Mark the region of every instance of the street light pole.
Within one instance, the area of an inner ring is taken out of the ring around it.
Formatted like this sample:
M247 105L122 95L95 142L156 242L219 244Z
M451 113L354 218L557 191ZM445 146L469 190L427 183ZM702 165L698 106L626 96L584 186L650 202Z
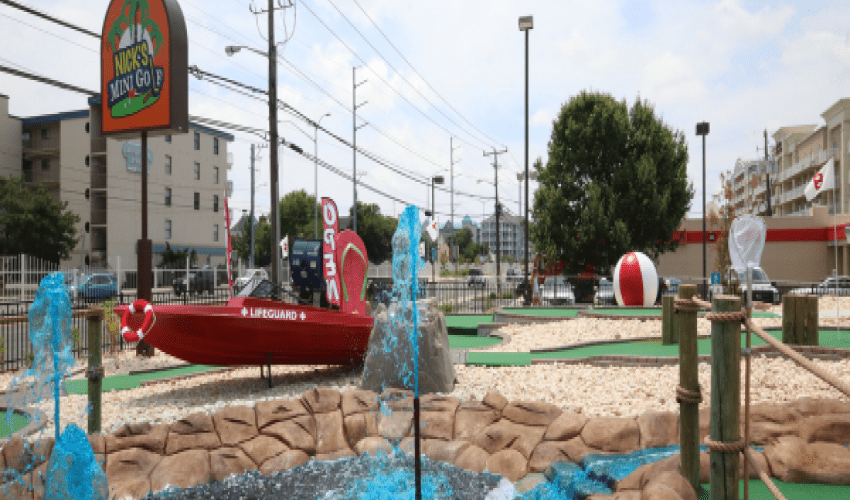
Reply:
M353 129L353 212L353 231L357 233L357 191L356 187L357 181L356 156L357 154L356 137L356 131L366 125L366 123L360 126L357 126L356 110L368 102L367 100L360 104L356 104L356 88L368 81L367 79L359 83L356 82L356 71L357 67L353 67L352 72L353 92L352 97L353 109L352 107Z
M492 153L483 152L483 156L494 156L495 185L495 195L496 199L495 206L496 230L496 270L497 292L501 299L501 293L500 254L500 224L501 206L499 202L498 191L498 155L507 152L507 148L501 151L496 151L495 147Z
M529 170L528 166L529 156L529 117L529 107L528 103L529 91L528 77L529 73L529 59L528 55L529 37L529 32L533 27L533 16L524 16L519 18L519 29L525 32L525 199L524 250L524 273L525 301L526 305L530 304L531 298L531 287L529 281L529 233L528 202L528 190Z
M318 205L317 182L317 163L318 159L317 148L317 131L323 118L326 117L331 116L331 113L325 113L316 123L314 129L314 206L314 225L315 227L314 238L318 240Z
M444 176L433 176L431 179L431 211L426 210L425 213L426 216L431 217L436 221L436 216L434 196L434 188L435 184L444 184ZM431 262L432 272L432 281L436 281L435 274L435 260L433 257L433 248L431 251L431 255L427 256L428 260ZM438 241L438 240L434 242L435 246Z
M702 172L703 189L702 204L702 216L703 214L702 229L703 234L702 237L703 276L703 286L707 287L706 260L706 241L707 237L706 230L706 215L705 211L706 199L705 182L706 174L706 156L705 137L709 132L709 122L701 122L696 125L696 134L702 136L703 167ZM702 293L707 297L707 289Z

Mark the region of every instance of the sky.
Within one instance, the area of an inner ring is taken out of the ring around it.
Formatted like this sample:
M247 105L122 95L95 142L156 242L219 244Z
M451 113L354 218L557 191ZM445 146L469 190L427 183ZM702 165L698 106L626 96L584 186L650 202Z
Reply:
M534 15L534 28L528 33L529 167L539 156L545 164L553 120L563 105L583 90L606 93L631 105L638 98L649 102L668 127L685 134L689 151L688 176L697 192L687 216L702 216L702 140L694 133L697 122L711 123L706 142L706 190L709 200L720 188L720 173L734 168L737 159L763 157L764 129L771 136L781 126L824 123L820 114L839 99L850 96L850 10L840 1L662 1L344 0L291 0L292 6L275 12L274 27L279 55L278 98L314 121L325 115L320 125L348 142L352 139L353 70L356 66L358 115L357 145L390 165L392 169L358 154L358 201L379 204L382 214L399 215L406 205L431 206L430 177L454 175L454 220L469 214L475 220L493 212L495 168L486 152L499 151L498 194L510 213L520 212L518 175L525 166L525 34L518 29L519 16ZM251 13L269 7L267 1L229 0L178 0L187 23L190 65L259 88L268 89L268 59L245 49L228 58L224 49L232 44L268 51L268 15ZM0 63L92 90L99 89L99 40L0 4ZM268 130L268 103L189 76L189 114L259 129ZM0 72L0 92L10 96L10 114L25 117L87 108L85 96ZM313 127L291 113L279 112L279 135L286 139L350 176L353 169L352 149L320 130L315 144ZM97 33L101 31L108 0L18 0L24 4ZM261 136L231 130L236 140L228 146L234 161L227 178L235 184L230 206L237 214L250 205L250 145L266 142ZM280 196L299 188L314 194L314 163L288 149L280 148ZM318 196L332 197L343 212L353 204L352 182L318 167ZM256 164L256 211L267 213L270 205L268 148ZM441 224L449 218L451 195L438 189L433 197ZM368 184L397 200L367 189Z

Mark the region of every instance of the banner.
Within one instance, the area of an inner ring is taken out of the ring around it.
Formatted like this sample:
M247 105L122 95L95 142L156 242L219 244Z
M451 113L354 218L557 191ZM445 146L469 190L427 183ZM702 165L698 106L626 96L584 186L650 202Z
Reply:
M326 282L326 293L327 299L330 304L340 305L340 277L337 271L336 260L335 256L336 252L336 237L339 231L338 214L337 207L332 199L323 197L321 203L323 223L323 259L324 275Z
M229 298L232 298L232 287L233 287L231 263L232 259L232 245L230 235L230 220L228 204L228 200L226 196L223 199L224 206L225 222L226 255L226 259L228 282L228 294Z
M426 230L430 237L432 241L436 242L438 234L438 221L436 217L434 217L431 222L427 225Z
M805 194L808 202L810 201L823 191L835 188L834 169L834 160L830 159L819 171L805 188Z

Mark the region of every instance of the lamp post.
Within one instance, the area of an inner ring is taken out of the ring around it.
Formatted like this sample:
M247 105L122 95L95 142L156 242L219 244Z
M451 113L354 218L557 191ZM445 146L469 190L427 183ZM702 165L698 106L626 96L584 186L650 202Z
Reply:
M225 46L225 52L229 57L243 48L263 56L267 58L269 63L269 87L268 91L269 99L270 161L270 196L271 206L270 210L271 226L270 256L271 262L271 280L273 284L279 285L281 276L281 264L279 244L280 240L280 219L278 198L279 192L278 155L277 103L276 74L276 45L274 41L274 16L268 15L269 53L267 53L245 46ZM271 12L274 8L273 0L269 0L269 8Z
M709 122L701 122L696 125L696 135L702 136L703 167L702 170L703 192L702 201L702 233L703 231L702 240L703 286L707 286L706 261L706 215L705 211L706 199L705 182L706 170L706 157L705 136L709 134ZM704 292L704 296L708 295Z
M529 156L528 121L528 97L529 93L528 76L529 72L528 67L528 58L529 32L533 27L533 16L523 16L519 18L519 30L525 32L525 178L526 182L525 191L525 199L524 250L524 278L523 285L525 289L525 302L527 306L531 301L531 287L529 281L528 260L529 262L529 246L528 190L528 181L529 175L528 160Z
M331 113L326 113L319 118L318 122L315 123L314 130L314 206L314 217L315 233L314 238L318 240L318 205L317 182L317 161L318 157L317 150L317 131L323 118L331 116Z
M444 176L433 176L431 179L431 211L426 210L424 215L431 217L435 217L434 188L435 184L444 184ZM435 273L435 264L433 256L433 249L429 258L431 262L432 272L432 281L436 282Z

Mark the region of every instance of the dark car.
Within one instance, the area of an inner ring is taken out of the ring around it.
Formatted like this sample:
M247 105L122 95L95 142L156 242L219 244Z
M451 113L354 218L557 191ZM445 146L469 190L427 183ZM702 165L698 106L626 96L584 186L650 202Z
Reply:
M468 286L478 287L482 287L486 286L486 281L484 277L482 269L473 269L475 268L469 270Z
M72 297L75 295L81 298L86 302L92 302L110 299L114 297L117 293L117 285L115 277L109 274L103 273L100 273L83 276L79 283L76 287L72 285L68 288L69 293Z
M188 289L187 288L185 276L174 280L173 287L175 294L179 297L183 292L194 293L202 293L205 291L212 294L214 290L214 270L210 265L206 265L201 268L189 272Z

